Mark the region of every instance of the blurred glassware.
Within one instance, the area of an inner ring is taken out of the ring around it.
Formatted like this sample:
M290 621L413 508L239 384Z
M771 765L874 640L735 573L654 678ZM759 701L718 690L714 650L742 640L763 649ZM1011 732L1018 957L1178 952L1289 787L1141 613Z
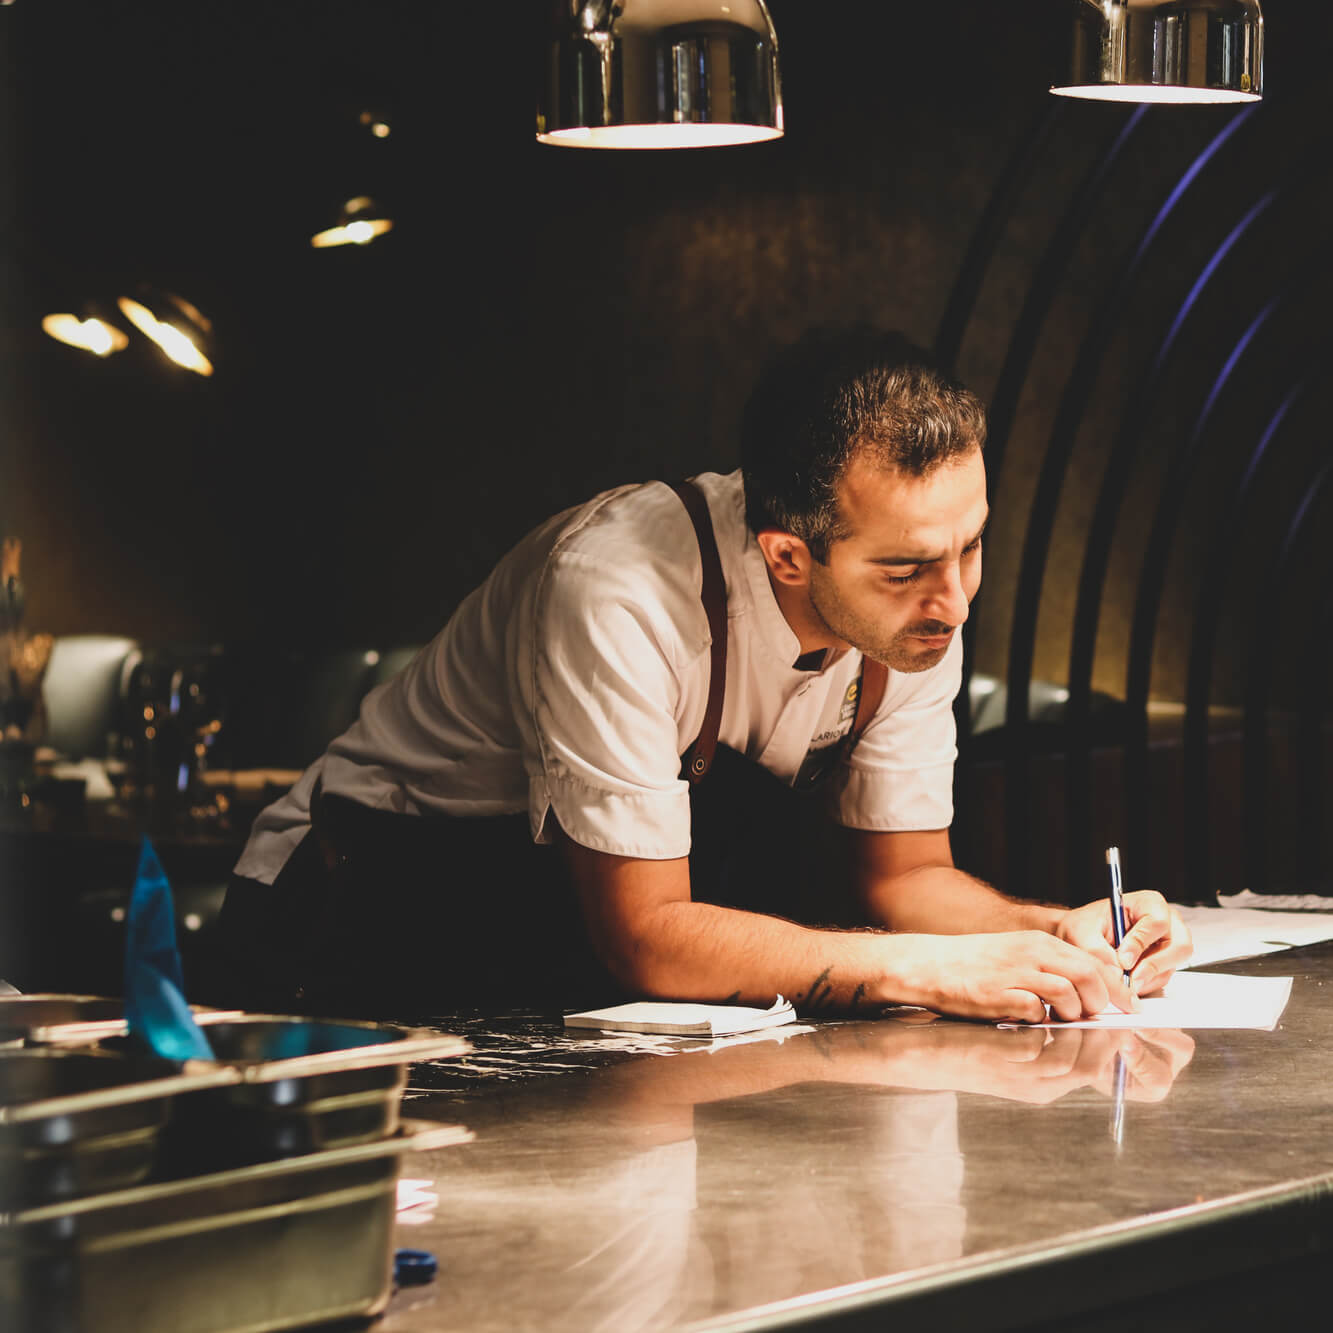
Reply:
M122 799L151 808L170 823L226 825L227 803L207 785L204 777L224 725L225 711L217 657L215 653L168 650L147 653L133 670L127 690L126 719L117 749L122 766L112 779L119 784Z

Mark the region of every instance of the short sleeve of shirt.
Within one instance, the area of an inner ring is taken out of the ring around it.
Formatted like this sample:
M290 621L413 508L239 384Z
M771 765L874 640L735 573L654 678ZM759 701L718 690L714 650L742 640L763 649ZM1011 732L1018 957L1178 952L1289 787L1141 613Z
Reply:
M852 752L838 801L837 819L848 827L877 831L925 831L949 828L953 815L953 776L957 750L953 703L962 681L962 640L957 634L943 660L936 666L922 673L891 672L882 703Z
M639 588L643 571L574 550L555 555L540 590L533 646L533 715L538 753L529 757L529 805L534 835L541 837L547 810L553 811L565 833L583 846L620 855L665 860L689 854L690 809L687 783L680 779L678 711L681 704L681 678L694 657L707 653L707 641L688 646L674 626L704 620L697 593L671 579L655 580L652 588Z

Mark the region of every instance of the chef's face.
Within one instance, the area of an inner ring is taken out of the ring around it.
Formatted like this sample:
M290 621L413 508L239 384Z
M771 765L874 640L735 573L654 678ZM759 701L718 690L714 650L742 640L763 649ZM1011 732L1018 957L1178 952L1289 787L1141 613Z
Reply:
M984 461L979 447L919 478L878 468L861 453L855 456L837 487L842 536L830 544L825 563L811 563L808 599L816 616L835 638L898 671L919 672L939 663L966 617L981 580L981 540L988 514Z

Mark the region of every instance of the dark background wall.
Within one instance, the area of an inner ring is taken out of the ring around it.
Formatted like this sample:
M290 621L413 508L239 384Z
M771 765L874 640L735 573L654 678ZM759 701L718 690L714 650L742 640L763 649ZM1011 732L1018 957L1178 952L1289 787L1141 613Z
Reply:
M1152 652L1154 699L1184 699L1201 586L1222 587L1210 695L1216 706L1241 704L1258 645L1273 660L1276 698L1304 689L1295 643L1327 617L1329 487L1315 493L1298 554L1275 583L1270 564L1329 448L1321 379L1327 358L1329 6L1267 0L1269 99L1255 111L1065 103L1047 95L1067 45L1064 3L775 0L789 134L771 145L670 154L591 153L537 147L531 134L539 3L465 5L447 0L291 0L263 7L153 0L22 0L0 11L4 96L3 412L0 531L23 536L32 629L121 632L152 642L381 646L427 639L500 554L540 517L612 483L735 465L734 427L749 381L768 353L812 323L870 319L929 343L949 332L959 373L997 406L986 580L974 636L977 668L1005 677L1029 522L1050 453L1068 453L1045 538L1031 671L1064 683L1083 552L1115 457L1124 459L1091 678L1099 690L1123 698L1131 621L1146 576L1164 587ZM214 321L217 374L207 382L174 369L144 344L100 362L40 335L39 317L87 295L113 296L143 279L184 294ZM371 192L390 205L397 227L370 247L315 251L307 241L344 197ZM1236 368L1222 381L1157 570L1144 563L1172 464L1234 352ZM1249 504L1231 512L1238 480L1282 401L1301 382ZM971 301L950 307L989 204L1011 187ZM388 116L392 136L373 141L357 118L368 107Z

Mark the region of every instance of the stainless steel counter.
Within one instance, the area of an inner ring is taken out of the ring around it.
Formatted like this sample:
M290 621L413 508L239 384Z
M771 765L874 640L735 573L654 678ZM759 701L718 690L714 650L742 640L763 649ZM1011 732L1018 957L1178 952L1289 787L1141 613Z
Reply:
M1321 946L1212 969L1297 978L1278 1031L1148 1032L1008 1030L942 1020L823 1022L756 1041L711 1046L681 1038L568 1037L552 1018L446 1019L478 1047L474 1056L415 1069L404 1113L468 1125L475 1142L405 1159L403 1175L431 1179L439 1203L398 1224L397 1244L433 1251L441 1268L431 1286L399 1290L379 1328L385 1333L536 1330L751 1329L796 1326L946 1328L1220 1327L1275 1311L1321 1279L1321 1258L1333 1244L1333 947ZM1128 1059L1127 1094L1118 1127L1112 1097L1116 1049Z

